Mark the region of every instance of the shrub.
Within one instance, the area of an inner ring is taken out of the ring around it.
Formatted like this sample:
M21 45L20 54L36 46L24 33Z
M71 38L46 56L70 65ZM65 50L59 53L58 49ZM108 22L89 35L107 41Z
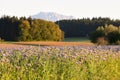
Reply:
M106 39L103 37L99 37L97 40L97 45L105 45L109 44L107 39Z
M96 31L90 34L90 38L91 42L96 43L97 43L98 38L106 36L104 35L106 34L102 31Z
M102 45L105 44L103 45L108 44L117 44L118 42L116 41L120 41L120 27L115 26L111 25L105 25L104 27L102 26L98 27L95 32L91 33L90 38L91 42L96 43L99 45Z
M3 42L5 40L1 38L0 37L0 42Z
M106 36L109 41L109 43L114 44L118 41L120 40L120 35L118 31L114 31L107 34L109 35Z
M118 45L120 45L120 40L119 40L115 43Z

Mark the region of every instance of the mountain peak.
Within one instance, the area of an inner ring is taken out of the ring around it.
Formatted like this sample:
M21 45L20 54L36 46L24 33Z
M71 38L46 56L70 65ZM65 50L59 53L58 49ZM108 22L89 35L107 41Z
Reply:
M53 21L54 22L60 20L72 19L76 19L72 16L68 16L60 14L53 12L41 12L37 14L32 16L32 18L39 19L43 19L49 21Z

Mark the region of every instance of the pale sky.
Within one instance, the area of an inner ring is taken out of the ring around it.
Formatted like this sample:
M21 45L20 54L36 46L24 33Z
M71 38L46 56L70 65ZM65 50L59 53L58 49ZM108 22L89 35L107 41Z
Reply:
M18 16L18 17L22 16L26 16L26 17L37 14L37 13L42 12L54 12L59 13L65 15L71 16L71 15L77 18L83 18L83 17L85 18L90 17L88 18L97 17L110 17L112 19L120 19L120 0L0 0L0 16L5 15L14 16Z

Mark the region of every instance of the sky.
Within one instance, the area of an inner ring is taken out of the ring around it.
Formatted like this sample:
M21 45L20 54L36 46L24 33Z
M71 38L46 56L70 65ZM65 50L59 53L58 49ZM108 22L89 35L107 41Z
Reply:
M0 0L0 17L4 15L15 16L21 17L22 16L26 16L26 17L37 14L40 12L54 12L69 16L73 16L77 18L84 18L101 17L110 17L112 19L120 19L120 0Z

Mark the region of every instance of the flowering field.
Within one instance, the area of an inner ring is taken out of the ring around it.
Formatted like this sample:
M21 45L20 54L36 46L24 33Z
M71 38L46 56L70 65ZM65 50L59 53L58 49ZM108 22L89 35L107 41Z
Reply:
M57 46L27 46L23 45L25 46L13 47L1 47L0 50L0 80L120 80L120 46L63 46L65 47Z

